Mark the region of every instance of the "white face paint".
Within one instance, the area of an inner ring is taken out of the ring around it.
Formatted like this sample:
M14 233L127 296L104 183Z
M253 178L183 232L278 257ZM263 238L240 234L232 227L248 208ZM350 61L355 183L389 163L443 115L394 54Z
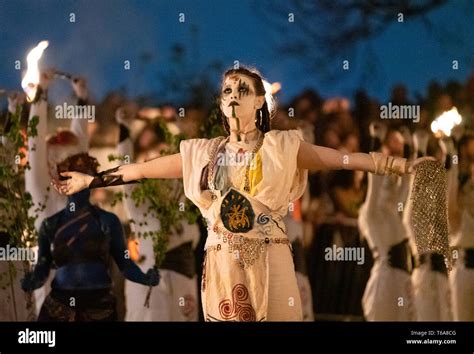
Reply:
M238 118L244 126L249 122L254 121L257 108L256 107L260 108L263 104L264 96L256 96L253 80L245 75L235 74L236 75L231 75L226 78L223 85L221 95L221 110L228 119L233 117Z

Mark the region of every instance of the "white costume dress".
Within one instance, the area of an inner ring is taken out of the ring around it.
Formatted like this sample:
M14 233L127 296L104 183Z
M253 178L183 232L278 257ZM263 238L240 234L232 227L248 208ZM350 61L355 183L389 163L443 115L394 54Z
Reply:
M140 284L125 280L126 321L198 321L198 288L196 275L190 277L171 269L159 269L161 278L159 285L153 288L149 302L149 307L145 307L144 303L149 287ZM132 232L136 235L160 230L160 224L158 218L149 212L147 202L137 206L130 196L135 185L123 185L124 191L126 195L124 199L125 208L129 219L135 220L131 225ZM199 240L200 233L197 225L190 225L186 222L182 222L183 231L181 235L174 233L170 235L167 252L191 242L193 251ZM140 256L144 256L144 261L136 264L145 272L156 264L153 249L153 243L151 238L139 237ZM128 138L118 144L118 151L120 155L128 155L132 160L133 156L132 141ZM190 262L195 262L193 257Z
M180 147L183 166L184 191L186 195L200 210L208 225L208 235L205 247L206 253L201 286L204 316L206 321L261 321L302 320L301 304L290 246L282 218L287 214L289 203L303 195L307 180L307 170L298 169L296 163L298 150L303 136L297 131L274 131L266 133L261 147L253 160L254 166L249 174L250 192L243 191L245 165L229 167L230 188L222 191L217 189L213 200L211 190L201 187L202 170L209 164L211 152L220 139L195 139L182 141ZM225 147L225 156L235 156L241 148L249 152L257 142L226 142Z
M433 269L429 260L416 266L413 271L412 278L414 301L417 321L448 321L452 320L451 303L451 297L448 279L447 275ZM407 236L410 240L411 248L415 259L418 257L413 230L411 224L412 207L411 194L412 186L414 181L414 177L412 174L409 178L410 191L404 212L403 220ZM431 254L425 255L429 258Z
M471 267L466 267L466 251L474 253L474 183L472 179L463 186L461 196L464 200L464 207L462 211L460 230L452 239L452 246L456 248L458 252L458 257L455 261L454 269L450 274L450 284L452 293L453 315L455 321L474 321L474 269L471 262Z
M363 236L367 238L369 246L374 254L374 264L363 296L362 303L365 317L369 321L410 321L416 319L413 307L413 292L410 273L404 270L393 267L389 264L389 252L392 246L402 243L406 238L401 216L400 203L405 203L407 191L407 179L394 176L380 176L368 173L368 188L366 200L360 209L359 218L359 227Z
M306 260L304 257L304 253L296 255L296 252L294 257L302 257L302 259L295 259L295 272L301 299L303 318L304 321L314 321L313 300L311 287L308 275L304 270L306 269L297 270L297 261L305 266L301 268L306 268ZM304 229L303 222L295 220L289 213L284 219L287 230L288 238L293 245L296 242L300 244L301 249L303 252L303 243L304 239L303 232Z

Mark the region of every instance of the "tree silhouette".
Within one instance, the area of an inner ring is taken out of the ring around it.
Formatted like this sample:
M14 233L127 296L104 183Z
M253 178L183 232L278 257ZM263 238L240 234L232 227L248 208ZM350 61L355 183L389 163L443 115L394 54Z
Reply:
M376 37L386 30L391 24L418 20L430 35L443 46L458 45L462 39L457 33L432 22L427 15L446 4L448 0L291 0L282 2L264 1L259 1L255 6L258 15L271 27L276 29L279 36L275 36L274 44L279 54L300 59L307 63L306 69L313 70L324 80L336 80L341 73L341 65L333 64L347 58L351 58L357 62L363 63L361 80L369 74L372 78L378 69L376 54L369 41ZM474 9L474 2L469 2L458 8L460 16L468 16Z

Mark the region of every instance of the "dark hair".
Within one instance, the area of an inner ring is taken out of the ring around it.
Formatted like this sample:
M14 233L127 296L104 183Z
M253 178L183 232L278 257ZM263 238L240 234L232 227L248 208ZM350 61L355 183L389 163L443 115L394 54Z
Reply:
M69 157L60 163L57 164L57 168L58 174L67 171L71 171L80 172L85 174L94 175L97 173L97 169L99 165L97 159L91 156L86 153L80 153Z
M76 135L72 132L68 130L60 130L54 135L48 138L47 139L47 144L50 145L74 145L78 144L78 139Z
M258 96L265 96L266 91L264 86L262 77L259 72L255 69L247 68L243 66L239 66L239 68L235 69L230 69L225 72L222 79L221 87L228 76L240 74L241 75L245 75L251 78L253 81L257 97ZM265 133L271 130L270 122L271 116L266 100L265 101L262 108L257 110L256 113L255 123L257 128L263 133ZM220 108L220 103L219 106L220 114L222 123L226 131L230 134L230 127L227 119ZM219 98L219 104L220 102L220 96Z

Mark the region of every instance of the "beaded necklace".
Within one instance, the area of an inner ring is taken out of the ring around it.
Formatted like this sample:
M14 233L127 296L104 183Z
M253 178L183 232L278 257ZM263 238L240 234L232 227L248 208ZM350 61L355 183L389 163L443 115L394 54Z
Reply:
M217 198L215 191L214 181L215 167L216 156L222 141L226 138L220 136L215 142L210 154L209 165L208 181L208 185L211 195L212 200L216 200ZM246 163L245 170L245 182L244 191L248 193L250 192L249 172L251 163ZM264 135L259 132L258 140L256 144L251 153L254 157L259 150L263 144ZM226 144L230 138L228 137L225 142Z

